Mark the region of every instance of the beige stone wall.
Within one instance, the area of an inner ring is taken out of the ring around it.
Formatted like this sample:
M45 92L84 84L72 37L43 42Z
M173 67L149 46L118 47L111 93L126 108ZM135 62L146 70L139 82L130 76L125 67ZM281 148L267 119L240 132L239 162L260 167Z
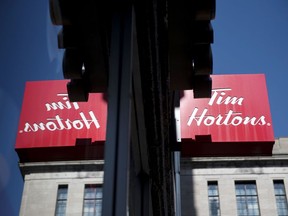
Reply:
M259 203L259 205L261 216L266 216L277 215L276 202L274 193L273 180L283 179L286 189L286 193L287 195L288 183L288 169L285 167L265 167L261 168L257 167L253 168L221 168L207 169L203 168L195 169L187 169L187 167L181 171L181 178L182 216L209 216L208 194L207 192L208 188L207 185L208 181L217 181L219 193L221 216L237 216L237 211L235 189L235 181L239 181L252 180L256 181Z
M273 150L273 156L260 157L208 158L198 158L182 159L181 164L181 206L182 216L209 216L209 210L207 184L208 181L217 181L219 192L221 216L237 216L237 211L235 189L235 181L253 180L256 181L261 216L272 216L277 215L276 203L274 193L273 180L283 179L285 184L287 195L288 189L288 138L281 138L276 140ZM86 184L102 184L103 178L102 163L96 162L83 161L70 163L69 162L33 164L25 164L21 165L22 172L25 177L24 187L20 212L20 216L53 216L55 212L58 184L68 184L68 198L66 211L66 215L73 216L78 216L82 215L84 188ZM84 167L86 171L82 171ZM69 172L66 170L74 170Z
M273 155L288 155L288 139L287 137L283 137L283 138L276 139L275 142L274 146L273 147Z
M203 158L190 158L182 159L181 164L181 178L182 216L209 216L208 192L207 181L217 181L218 183L221 216L237 216L237 211L235 189L235 181L240 181L251 180L256 181L259 203L260 212L261 216L271 216L277 215L276 202L274 192L273 180L284 180L285 187L287 196L288 190L288 137L284 137L275 140L272 156L258 157L231 157L215 158L211 157Z
M102 184L103 178L103 172L60 172L58 173L39 173L29 174L25 176L25 180L21 207L20 212L20 216L53 216L55 212L58 185L64 184L68 184L68 195L66 211L66 215L73 216L82 216L83 200L84 190L85 184Z

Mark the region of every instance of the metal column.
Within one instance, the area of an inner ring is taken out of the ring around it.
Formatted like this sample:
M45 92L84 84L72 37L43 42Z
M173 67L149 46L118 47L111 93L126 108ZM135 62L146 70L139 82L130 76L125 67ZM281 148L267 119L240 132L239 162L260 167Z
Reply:
M102 215L107 216L122 216L127 215L128 209L128 195L130 144L130 140L131 96L132 65L133 59L133 43L134 15L132 5L119 5L113 15L110 53L109 72L108 103L108 110L107 129L104 162L104 179L103 206Z
M175 216L181 216L181 181L180 183L181 179L181 153L180 151L176 151L175 150L173 160L174 158L174 165L175 185ZM181 139L181 131L180 112L180 98L179 91L176 91L174 98L174 106L175 104L174 112L176 131L176 141L178 145L180 145Z

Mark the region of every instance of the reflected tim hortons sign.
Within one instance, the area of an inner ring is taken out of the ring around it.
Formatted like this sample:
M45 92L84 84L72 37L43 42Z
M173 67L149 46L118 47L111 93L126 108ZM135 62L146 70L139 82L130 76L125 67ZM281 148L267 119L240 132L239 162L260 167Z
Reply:
M181 129L181 137L183 143L189 143L195 154L206 155L230 154L235 155L262 155L271 154L274 138L265 78L264 74L248 74L244 75L212 75L212 91L211 98L198 99L194 99L193 95L193 91L184 91L180 101Z
M44 158L50 147L58 147L50 154L59 154L59 159L68 159L62 155L61 150L64 147L73 147L78 146L73 151L66 149L70 154L71 159L77 154L84 150L83 147L89 145L94 146L98 143L104 143L106 134L107 105L103 94L89 94L89 102L69 102L66 87L67 81L62 80L56 81L45 81L27 82L26 85L18 129L15 148L20 158L25 158L25 160L33 160L34 155L26 156L30 154L26 149L34 149L34 151L45 148L47 149L41 153Z

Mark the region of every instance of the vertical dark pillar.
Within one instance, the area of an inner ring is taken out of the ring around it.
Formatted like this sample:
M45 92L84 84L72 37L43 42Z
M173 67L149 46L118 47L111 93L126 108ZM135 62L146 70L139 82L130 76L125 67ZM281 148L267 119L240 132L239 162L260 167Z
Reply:
M109 71L108 102L108 112L107 129L105 149L104 180L103 209L102 215L109 216L122 216L127 215L128 209L128 191L130 150L130 129L131 107L131 89L133 53L133 26L134 18L132 6L124 3L117 8L113 15L112 22L112 28L110 54Z

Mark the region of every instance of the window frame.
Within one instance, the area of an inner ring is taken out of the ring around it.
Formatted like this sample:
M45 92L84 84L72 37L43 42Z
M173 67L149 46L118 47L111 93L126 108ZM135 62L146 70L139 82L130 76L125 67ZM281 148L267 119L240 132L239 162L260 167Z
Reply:
M68 184L62 184L58 185L56 201L55 210L55 214L53 215L58 216L65 216L66 214L67 205L68 197ZM63 202L64 204L64 212L59 212L59 210L62 204L62 208L63 206ZM60 191L64 190L64 197L62 197L63 193Z
M208 196L209 212L209 216L221 216L220 201L219 192L218 181L209 181L207 182ZM216 208L217 212L218 213L214 214L212 205L215 204L216 204ZM212 190L210 190L211 185L212 186L216 186L216 189ZM214 193L215 192L217 193Z
M102 210L103 192L103 188L102 184L85 184L84 188L83 205L82 215L85 216L92 216L90 215L97 216L101 216ZM90 201L90 205L92 201L93 205L93 212L86 212L85 209L86 204L88 204ZM86 193L87 194L90 192L85 191L89 189L95 189L95 197L86 197ZM99 197L97 197L97 190L101 189L101 196ZM97 210L97 204L98 206L100 201L101 209L99 213Z
M278 216L288 216L288 202L286 192L285 184L283 179L276 179L278 180L273 180L273 184L275 199L277 211ZM276 185L278 185L281 184L283 193L279 193L279 195L277 192L279 188L276 188ZM282 213L281 210L283 210L284 208L285 213ZM281 209L281 204L283 204L282 207Z
M247 180L245 181L235 181L235 193L236 197L237 213L238 216L260 216L261 214L258 195L257 185L255 180ZM246 207L244 208L238 208L242 206ZM239 187L242 186L242 188ZM257 210L257 212L254 211ZM257 208L254 207L256 206Z

